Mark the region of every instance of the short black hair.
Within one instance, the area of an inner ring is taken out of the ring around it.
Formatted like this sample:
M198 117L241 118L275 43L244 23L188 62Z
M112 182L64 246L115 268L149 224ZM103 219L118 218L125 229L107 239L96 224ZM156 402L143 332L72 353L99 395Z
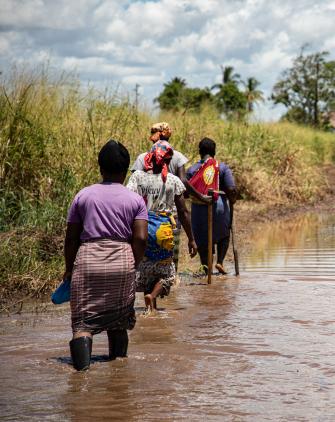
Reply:
M206 137L202 139L199 144L199 152L201 156L209 155L212 157L214 157L216 152L216 143L211 139L207 137Z
M126 147L121 143L112 139L110 139L101 149L98 156L98 162L101 170L105 171L109 174L115 174L126 173L129 167L130 163L130 156L128 151Z

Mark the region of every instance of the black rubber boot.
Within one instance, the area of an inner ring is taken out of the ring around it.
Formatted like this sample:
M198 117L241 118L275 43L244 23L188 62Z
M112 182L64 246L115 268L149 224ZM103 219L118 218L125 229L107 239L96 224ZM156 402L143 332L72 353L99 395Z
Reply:
M88 369L90 365L90 361L92 349L92 338L85 336L74 339L72 339L69 344L74 368L79 371L83 371Z
M118 357L127 357L128 343L128 337L127 330L125 329L123 330L114 330L108 331L109 347L109 358L112 360L117 358Z

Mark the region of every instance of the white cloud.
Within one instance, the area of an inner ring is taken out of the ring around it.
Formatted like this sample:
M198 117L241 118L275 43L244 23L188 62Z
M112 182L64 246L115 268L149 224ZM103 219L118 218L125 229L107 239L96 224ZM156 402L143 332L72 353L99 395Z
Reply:
M323 49L327 51L334 51L335 49L335 35L332 37L330 37L325 40L323 45Z
M143 75L137 76L139 75L133 75L127 76L123 78L123 83L135 86L135 84L146 85L158 84L162 85L164 82L163 76L161 75L157 75L151 74L153 75Z
M275 41L273 46L271 50L269 49L265 49L252 55L251 58L252 62L256 64L263 72L276 72L280 69L290 66L291 60L293 58L282 49L280 47Z
M2 0L0 4L0 25L13 26L18 30L31 30L37 28L59 29L63 30L68 29L84 28L88 21L92 11L98 6L100 0L81 0L77 2L65 0Z
M27 62L38 64L50 59L53 65L66 70L76 70L83 80L88 80L99 85L104 81L112 81L116 84L121 84L132 92L136 83L141 85L140 93L151 101L160 91L164 83L175 76L183 77L191 86L210 86L221 80L220 65L232 65L244 79L253 76L262 82L261 88L267 98L281 71L289 66L303 44L308 43L314 51L325 49L334 52L335 44L334 30L335 12L335 0L271 0L120 0L81 0L77 2L65 0L0 0L0 65L2 70L12 62ZM259 107L258 115L266 119L277 118L281 110L272 108L268 102Z

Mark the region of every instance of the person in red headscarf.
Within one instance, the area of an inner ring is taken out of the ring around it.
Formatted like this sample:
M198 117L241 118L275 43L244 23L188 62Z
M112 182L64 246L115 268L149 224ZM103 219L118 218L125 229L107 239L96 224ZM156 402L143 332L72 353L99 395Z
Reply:
M150 135L149 139L153 145L158 141L169 141L172 134L172 130L170 126L167 122L160 122L152 125L150 131ZM179 177L182 181L186 181L185 172L185 165L189 160L180 152L175 150L173 156L168 165L169 172ZM131 171L134 172L137 170L145 170L145 165L144 160L148 152L144 152L137 157L131 168Z
M144 291L146 307L150 310L156 307L156 300L157 296L163 297L169 294L170 288L174 281L176 276L175 266L173 260L173 231L174 227L173 210L176 206L179 219L188 237L188 246L191 257L196 256L197 250L192 231L189 211L186 206L183 194L186 190L184 185L178 177L168 172L168 167L174 152L170 144L164 140L158 140L144 158L144 170L137 170L131 175L127 187L143 197L149 211L148 242L144 260L140 263L137 291Z
M198 192L187 180L185 170L185 165L189 160L180 152L174 149L173 155L168 164L168 171L179 178L183 183L187 191L187 194L191 194L195 198L204 203L209 202L211 198ZM154 144L160 141L165 141L170 142L173 131L168 122L159 122L151 125L149 140ZM177 227L174 231L174 259L173 257L176 273L178 269L180 236L181 230L181 223L177 216L176 208L174 206L174 217L176 220ZM149 152L145 152L138 156L131 168L131 172L135 172L137 170L145 171L145 158Z

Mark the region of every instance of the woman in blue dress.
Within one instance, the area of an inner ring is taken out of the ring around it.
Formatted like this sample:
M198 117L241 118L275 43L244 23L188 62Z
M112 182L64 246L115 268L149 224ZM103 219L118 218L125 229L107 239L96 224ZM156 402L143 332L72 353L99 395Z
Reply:
M227 274L223 266L223 261L227 252L229 244L231 220L230 213L229 202L234 203L236 199L236 191L235 184L231 169L226 164L221 162L219 165L219 190L226 193L219 195L213 206L213 244L217 246L217 260L216 269L223 274ZM192 228L200 257L201 263L206 270L208 263L208 205L192 197L191 219ZM187 170L186 176L188 180L200 169L207 159L215 157L216 148L216 144L211 138L203 138L199 144L199 152L201 159L195 164Z

